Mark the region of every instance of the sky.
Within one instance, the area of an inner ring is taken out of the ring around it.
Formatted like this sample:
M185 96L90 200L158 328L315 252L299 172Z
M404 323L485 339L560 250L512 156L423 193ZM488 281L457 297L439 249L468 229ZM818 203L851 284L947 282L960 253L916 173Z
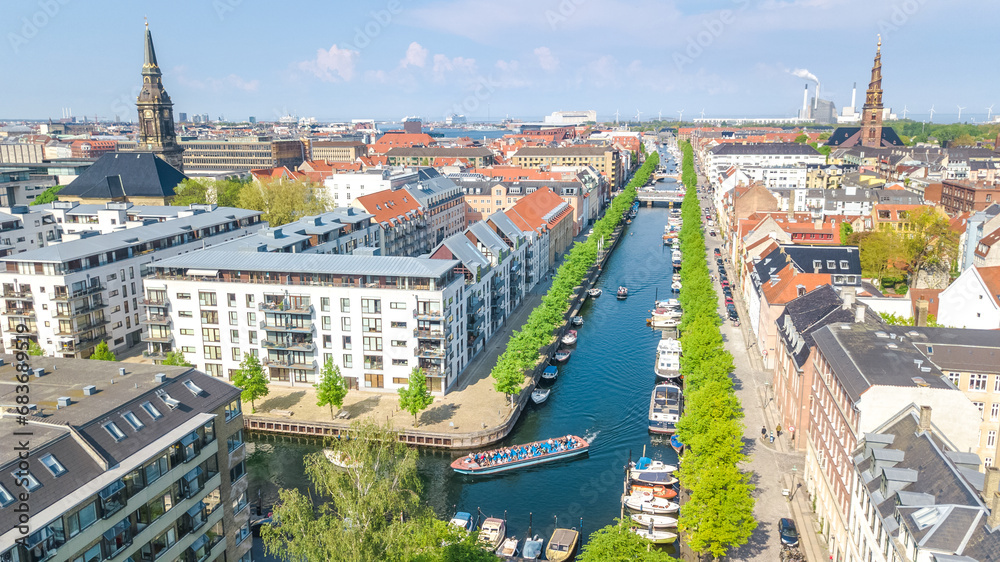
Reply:
M469 121L497 121L507 116L533 121L556 110L597 110L599 120L653 118L750 116L792 117L802 104L803 85L821 81L821 96L840 108L850 104L852 83L858 83L857 107L862 106L879 34L882 38L884 103L901 116L905 105L909 119L926 120L934 106L933 122L955 122L962 105L962 121L985 121L988 107L1000 101L1000 74L991 68L1000 3L965 0L570 0L435 1L397 0L307 2L250 0L182 0L151 2L132 0L37 0L0 4L0 77L0 118L59 118L67 107L76 116L133 119L140 80L144 17L148 18L164 83L178 113L208 113L212 118L274 120L286 114L326 121L359 118L398 120L410 115L438 121L453 113L466 115Z

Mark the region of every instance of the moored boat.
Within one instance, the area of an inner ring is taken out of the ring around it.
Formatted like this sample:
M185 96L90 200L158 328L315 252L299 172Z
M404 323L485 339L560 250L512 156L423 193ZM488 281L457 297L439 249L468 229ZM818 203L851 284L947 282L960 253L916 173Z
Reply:
M671 436L670 443L671 446L677 454L681 454L683 450L684 446L676 434Z
M678 386L667 384L657 384L651 394L648 420L649 424L648 428L651 433L666 434L673 434L682 410L682 392Z
M652 497L663 498L668 500L673 499L678 495L678 491L673 487L660 484L653 485L637 484L633 484L631 487L631 493L634 495L648 495Z
M678 326L680 322L680 318L665 318L655 319L651 318L647 320L647 324L651 325L654 328L672 328Z
M630 514L632 521L647 528L652 523L654 529L667 529L676 528L677 524L677 519L673 517L643 513Z
M570 330L562 337L561 342L565 345L572 345L576 343L578 334L576 330Z
M578 327L583 325L584 323L584 318L581 316L574 316L571 321L572 325Z
M555 353L553 357L554 361L559 362L563 362L569 359L571 355L571 350L561 349Z
M670 473L666 472L647 472L632 470L630 473L630 479L636 484L653 486L657 485L672 486L678 482L677 478Z
M675 542L677 539L677 534L669 531L636 527L633 528L633 532L647 541L654 544L667 544Z
M666 499L640 495L627 495L623 497L623 503L628 509L642 513L647 513L661 515L675 513L679 510L679 505Z
M617 297L619 300L623 300L627 298L628 296L628 290L625 286L620 286L617 291Z
M632 463L631 467L634 471L647 472L674 473L678 468L674 465L670 465L658 460L654 460L648 457L640 457L636 462Z
M504 520L497 518L489 517L483 523L478 537L480 543L488 547L491 551L497 549L505 538L506 534L506 524Z
M681 345L679 341L672 338L659 340L657 347L656 363L654 369L655 374L659 380L678 380L680 377L680 367Z
M681 305L679 300L675 298L669 298L671 299L659 300L655 301L655 308L675 308L679 309Z
M546 557L549 561L558 562L564 562L571 559L576 550L579 539L579 533L576 529L556 528L553 533L545 550Z
M551 392L551 388L536 388L531 392L531 397L532 401L536 404L541 404L545 402L548 398Z
M558 375L558 368L553 365L548 365L544 370L541 376L543 379L551 381L556 379Z
M598 288L592 288L588 290L588 295L593 298L595 298L600 297L602 293L602 289Z
M539 441L521 445L468 454L452 462L451 466L456 472L464 474L490 474L582 455L587 453L590 444L582 438L574 435L568 435L560 438Z
M350 468L361 468L361 462L351 462L350 457L345 453L343 451L331 449L323 449L324 456L333 464L338 467L347 469Z
M505 539L497 549L496 554L502 557L517 557L519 540L513 536Z
M541 556L543 548L544 540L536 535L532 538L526 538L524 544L521 555L523 559L530 560L536 560Z
M474 525L473 519L471 513L465 512L458 512L450 519L450 524L466 531L470 531L473 529Z
M671 285L671 288L675 291L680 291L682 287L682 283L679 281L673 281Z

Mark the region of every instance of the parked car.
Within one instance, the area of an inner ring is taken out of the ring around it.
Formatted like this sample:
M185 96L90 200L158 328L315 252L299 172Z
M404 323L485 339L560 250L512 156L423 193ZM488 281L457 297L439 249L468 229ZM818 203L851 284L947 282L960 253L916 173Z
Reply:
M734 302L731 296L726 296L725 299L725 304L730 305L730 304L734 304Z
M729 281L724 279L720 281L722 287L729 287Z
M732 321L735 321L739 319L738 315L735 309L732 309L727 311L728 319Z
M799 536L794 521L788 518L781 518L779 521L778 530L781 544L785 546L794 547L799 544Z
M721 256L721 252L719 248L714 248L714 255L717 257Z

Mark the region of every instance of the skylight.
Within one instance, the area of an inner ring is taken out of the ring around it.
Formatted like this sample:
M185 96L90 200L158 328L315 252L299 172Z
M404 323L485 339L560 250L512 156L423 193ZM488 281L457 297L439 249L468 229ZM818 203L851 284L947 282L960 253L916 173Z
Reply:
M14 496L0 483L0 507L5 507L9 505L15 501Z
M136 431L138 431L144 427L144 425L135 414L131 411L128 411L122 414L122 416L131 427Z
M25 489L30 492L35 490L41 486L40 482L28 471L15 471L11 473L14 477L16 482L20 482Z
M46 454L40 458L41 463L46 466L53 475L57 477L66 472L65 467L51 454Z
M159 410L148 401L141 404L141 406L143 409L154 421L162 416Z
M119 442L126 438L126 436L122 430L113 422L106 422L101 426L116 440L114 441Z
M179 401L171 397L167 393L163 393L159 395L161 399L170 409L174 409L181 405Z
M195 395L198 396L202 394L203 390L199 387L191 380L188 380L183 383L185 387Z

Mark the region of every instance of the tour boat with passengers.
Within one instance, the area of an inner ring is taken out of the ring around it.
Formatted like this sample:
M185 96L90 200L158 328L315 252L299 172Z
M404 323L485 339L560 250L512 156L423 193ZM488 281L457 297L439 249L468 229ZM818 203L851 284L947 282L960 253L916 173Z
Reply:
M456 472L464 474L489 474L531 466L566 458L576 457L587 453L590 444L584 439L574 435L567 436L481 452L468 454L454 461L451 466Z

